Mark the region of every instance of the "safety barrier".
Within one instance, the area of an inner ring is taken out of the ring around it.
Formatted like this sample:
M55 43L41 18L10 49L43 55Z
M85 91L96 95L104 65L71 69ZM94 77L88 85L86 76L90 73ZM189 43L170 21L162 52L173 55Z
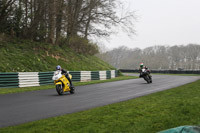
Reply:
M11 73L0 73L0 88L9 88L7 87L11 88L14 88L19 86L19 84L18 73L14 73L10 72Z
M26 87L35 86L48 85L53 84L53 82L52 77L54 72L15 72L17 73L9 72L5 72L0 73L0 88L9 88ZM110 70L108 71L69 71L69 75L70 73L72 76L72 81L83 82L95 80L104 80L114 78L118 76L118 71L116 70Z
M39 72L19 72L18 75L19 83L19 87L23 87L36 86L40 86L39 78L38 73Z
M156 73L171 74L200 74L200 70L151 70L151 73ZM132 72L137 73L140 71L137 69L119 69L119 71L126 73L127 72Z

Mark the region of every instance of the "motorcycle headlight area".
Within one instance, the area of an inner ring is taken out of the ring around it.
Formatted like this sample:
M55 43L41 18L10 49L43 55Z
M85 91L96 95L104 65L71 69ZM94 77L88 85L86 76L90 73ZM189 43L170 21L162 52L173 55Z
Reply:
M56 76L60 73L57 71L53 74Z
M58 78L58 76L54 76L54 80L57 80Z

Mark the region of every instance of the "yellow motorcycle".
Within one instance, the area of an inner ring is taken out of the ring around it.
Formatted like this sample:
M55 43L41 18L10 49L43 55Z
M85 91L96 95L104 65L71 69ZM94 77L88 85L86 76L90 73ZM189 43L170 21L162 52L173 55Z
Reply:
M66 92L70 92L72 95L74 92L74 88L70 88L70 83L66 77L64 76L66 75L62 75L60 70L56 70L58 71L55 71L53 76L52 79L53 81L54 79L54 83L56 86L56 90L59 95L61 95ZM69 78L72 79L72 75L70 74L69 73Z

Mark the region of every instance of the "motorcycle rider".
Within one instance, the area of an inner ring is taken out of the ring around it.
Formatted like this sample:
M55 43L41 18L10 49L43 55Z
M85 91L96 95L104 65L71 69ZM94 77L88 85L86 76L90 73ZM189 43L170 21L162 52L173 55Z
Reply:
M60 70L61 72L61 74L65 74L65 76L68 80L70 83L70 88L73 88L73 85L71 80L69 76L69 74L66 70L62 69L60 65L58 65L57 67L56 65L56 70Z
M150 78L152 78L152 76L150 74L151 72L147 66L144 66L144 63L140 63L139 73L140 73L139 77L141 78L142 77L141 74L143 68L146 69L147 72Z

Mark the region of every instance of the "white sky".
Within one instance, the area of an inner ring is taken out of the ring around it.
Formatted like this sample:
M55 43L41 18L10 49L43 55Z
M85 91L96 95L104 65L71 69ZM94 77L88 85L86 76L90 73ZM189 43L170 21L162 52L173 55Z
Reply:
M191 43L200 44L200 0L120 0L127 5L127 7L136 12L137 17L138 15L137 21L135 24L136 35L131 38L128 37L126 33L120 32L116 35L112 35L110 41L104 41L104 45L109 49L116 48L123 45L128 47L133 48L137 47L142 49L150 46L159 45L170 45L168 46L177 45L185 45Z

